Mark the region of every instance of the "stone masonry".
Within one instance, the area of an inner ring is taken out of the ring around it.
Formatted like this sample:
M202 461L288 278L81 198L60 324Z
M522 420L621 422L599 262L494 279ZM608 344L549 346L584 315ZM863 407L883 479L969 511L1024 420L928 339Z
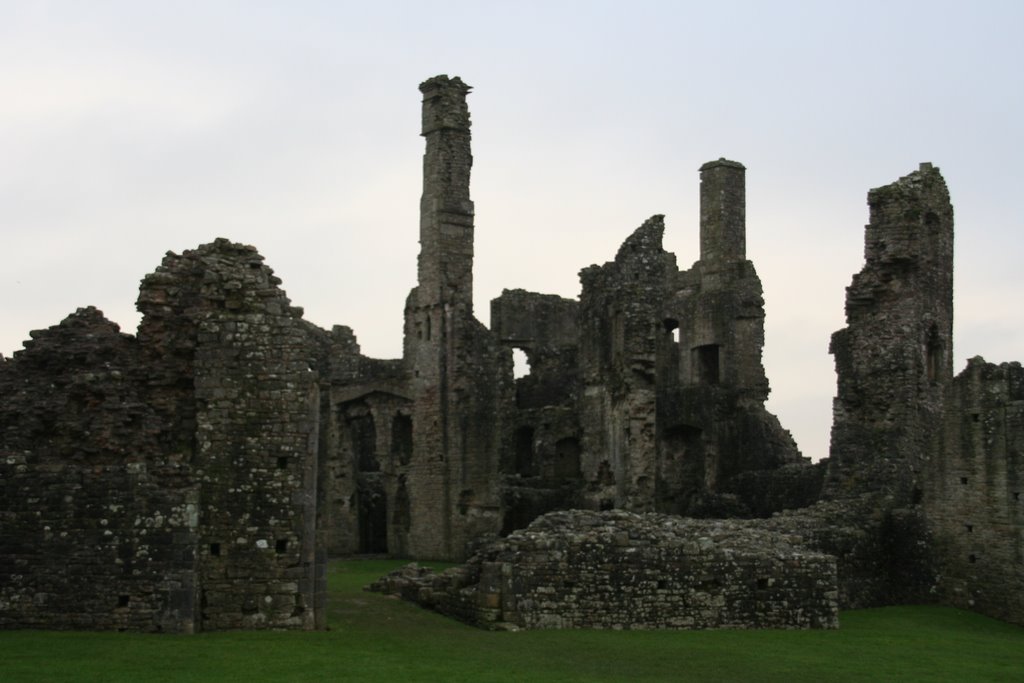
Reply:
M0 365L0 473L4 533L0 542L0 626L190 632L234 628L318 628L324 626L324 554L318 550L316 527L318 389L299 309L293 309L255 249L220 240L180 255L169 253L160 267L143 281L138 304L143 317L137 338L122 334L95 309L82 309L51 329L35 333L24 349Z
M955 378L952 363L953 211L945 181L931 163L869 194L864 266L847 289L846 326L831 338L838 379L830 457L812 465L765 404L770 388L761 359L765 318L762 284L746 252L746 168L735 160L717 159L700 167L699 255L687 270L663 246L666 218L653 215L628 235L610 261L582 268L579 299L508 289L490 303L490 328L475 318L472 290L476 220L470 192L472 157L467 83L438 75L421 84L424 152L417 284L406 299L403 357L377 360L363 355L352 329L339 325L325 331L303 319L255 248L221 239L166 258L140 285L138 334L126 334L94 308L80 308L57 326L31 333L24 349L0 362L0 628L78 628L178 632L247 628L323 629L326 556L360 553L469 562L460 569L430 578L411 568L381 585L473 623L534 628L593 626L605 628L834 627L837 608L939 601L1024 624L1023 377L1020 364L973 361ZM529 374L513 377L513 352L527 357Z
M697 520L651 513L569 511L548 513L503 540L487 545L465 565L436 574L412 565L381 579L370 589L397 594L478 626L503 629L594 628L622 630L665 628L690 629L725 628L834 628L838 627L835 557L803 548L799 540L733 520Z

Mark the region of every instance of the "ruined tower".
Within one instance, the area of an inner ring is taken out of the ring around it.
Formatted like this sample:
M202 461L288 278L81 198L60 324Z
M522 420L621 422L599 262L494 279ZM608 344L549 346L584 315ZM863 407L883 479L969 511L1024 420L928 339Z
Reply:
M469 191L471 165L470 121L466 98L471 88L456 77L438 76L423 82L422 134L426 139L417 286L410 294L406 310L404 355L411 375L413 402L413 453L404 487L410 504L408 553L416 557L461 559L466 541L500 526L495 485L498 448L496 352L488 331L473 317L472 282L474 210Z
M746 259L745 190L745 167L738 162L721 159L704 164L700 169L700 260L687 275L682 314L686 324L680 324L680 376L684 386L721 385L734 387L745 401L764 403L768 395L768 385L761 359L764 342L764 315L761 283L751 262Z
M920 500L921 472L940 429L945 391L952 379L953 267L953 212L946 185L938 169L924 162L917 171L868 193L870 220L865 232L865 264L847 289L846 309L847 327L833 334L830 351L835 357L838 385L831 442L831 455L826 492L829 497L843 497L881 488L899 505Z
M716 263L746 260L745 191L745 168L741 163L720 158L703 164L700 169L700 258L703 263Z
M769 388L761 360L764 338L762 285L745 251L745 167L737 162L720 159L701 166L700 258L689 270L679 271L674 256L663 249L664 218L653 216L624 241L613 262L583 269L580 303L583 451L582 468L587 484L583 497L588 506L692 514L768 514L773 510L762 501L733 502L731 485L735 476L752 471L768 472L802 459L791 437L764 408ZM768 487L763 477L745 488L764 491Z

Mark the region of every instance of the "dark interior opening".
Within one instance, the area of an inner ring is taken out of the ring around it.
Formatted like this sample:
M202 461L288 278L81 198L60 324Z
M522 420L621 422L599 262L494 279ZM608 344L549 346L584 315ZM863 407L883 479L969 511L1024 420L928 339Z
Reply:
M405 475L400 475L394 501L392 517L392 522L395 527L407 532L411 524L410 501L406 487Z
M526 425L517 429L515 433L515 460L514 467L515 473L521 476L526 477L534 476L535 472L534 463L534 428Z
M357 486L359 537L360 541L359 550L363 553L379 554L388 552L387 531L387 499L380 473L364 473L359 476Z
M720 382L720 347L716 344L709 344L696 347L694 350L694 366L697 374L697 378L698 383L715 385Z
M392 439L391 446L392 454L400 465L406 465L410 462L413 448L413 429L411 417L404 415L398 414L394 416L392 423Z
M358 471L363 472L378 472L380 468L376 453L376 433L374 419L370 413L350 417L347 421L350 433L353 452L355 457Z
M674 343L679 343L679 324L677 320L672 318L667 318L663 320L663 326L666 332Z
M580 469L580 456L581 448L578 439L571 437L567 437L556 442L555 447L555 461L553 471L554 477L559 478L579 478L581 474Z

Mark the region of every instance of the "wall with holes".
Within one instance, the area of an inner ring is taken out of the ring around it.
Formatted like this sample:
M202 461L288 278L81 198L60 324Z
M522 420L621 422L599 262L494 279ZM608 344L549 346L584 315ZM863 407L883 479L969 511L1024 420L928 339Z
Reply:
M938 583L948 603L1017 623L1024 623L1024 370L1018 362L995 365L977 357L970 360L966 369L955 379L949 393L940 454L934 463L924 501L933 535L933 550L937 559Z
M80 309L56 326L32 334L24 349L0 364L0 627L82 628L185 632L245 628L316 628L324 626L325 575L317 541L318 444L320 415L316 330L304 322L255 248L220 239L179 255L169 252L158 269L143 280L137 307L143 315L136 338L122 333L95 308Z

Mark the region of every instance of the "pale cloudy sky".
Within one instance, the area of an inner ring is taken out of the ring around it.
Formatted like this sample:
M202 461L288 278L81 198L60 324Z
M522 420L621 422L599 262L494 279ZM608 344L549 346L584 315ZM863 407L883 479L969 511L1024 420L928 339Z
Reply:
M957 372L973 354L998 362L1024 358L1024 324L1017 299L1024 290L1024 135L1024 4L1016 1L706 2L669 1L359 2L0 0L0 353L9 356L34 329L51 326L82 305L95 305L131 333L139 321L134 305L139 280L158 265L166 250L181 251L221 236L257 246L313 323L351 325L369 356L399 357L404 298L414 284L421 155L418 83L435 74L459 75L475 88L469 99L474 123L473 195L477 211L475 294L478 317L487 323L490 299L513 287L575 297L580 268L612 259L621 241L651 214L666 213L666 246L685 268L697 258L698 167L721 156L747 165L748 252L764 282L768 316L765 361L773 391L769 405L814 459L826 455L835 377L827 347L830 333L843 325L844 289L861 266L867 192L932 161L942 169L951 190L957 219L955 355Z

